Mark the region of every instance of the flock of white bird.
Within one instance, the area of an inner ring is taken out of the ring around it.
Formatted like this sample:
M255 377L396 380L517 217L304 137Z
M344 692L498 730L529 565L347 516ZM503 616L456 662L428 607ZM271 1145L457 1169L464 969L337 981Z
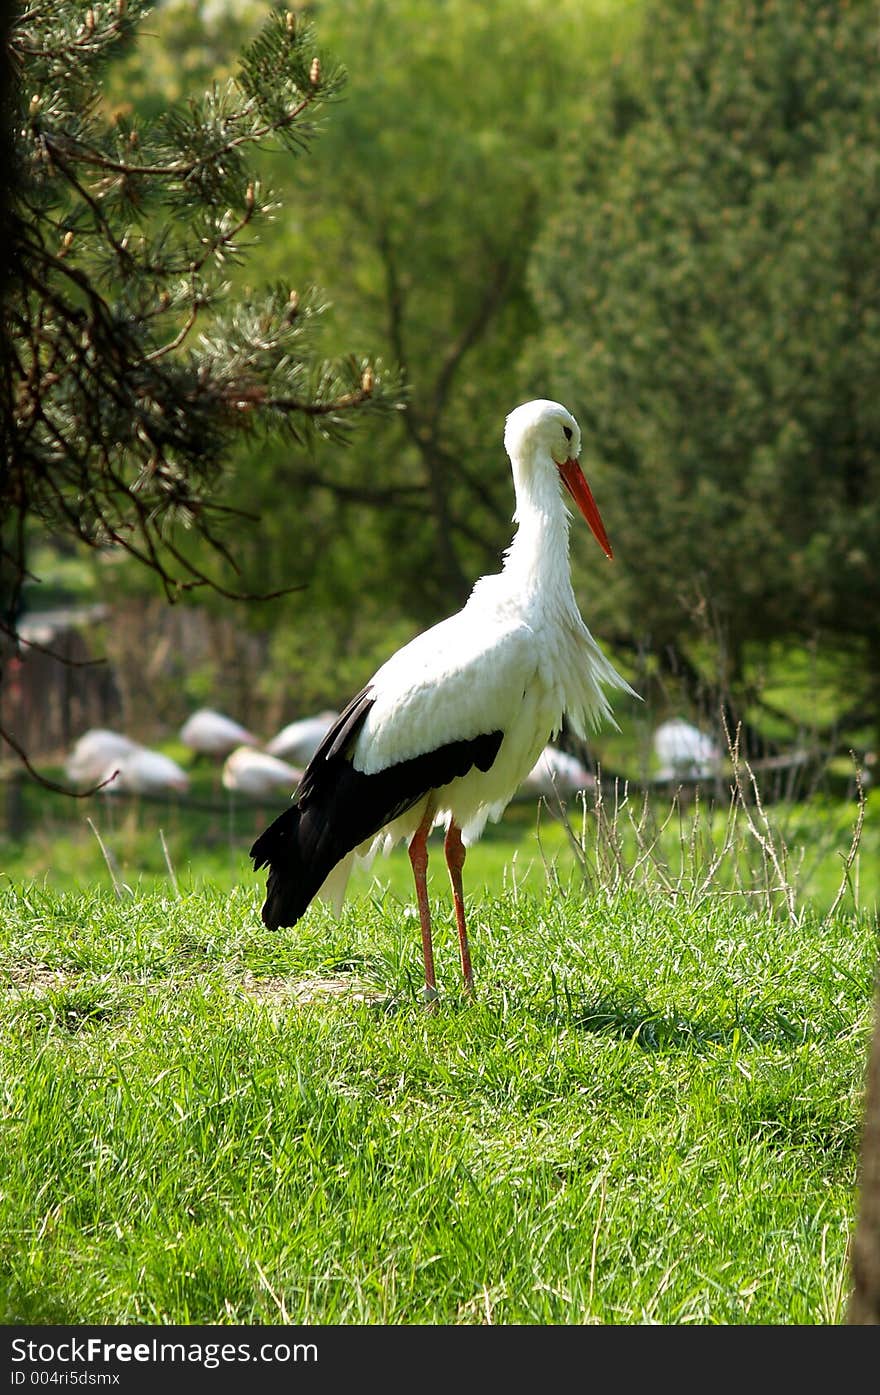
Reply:
M81 789L99 785L108 793L119 792L137 794L187 793L190 785L190 774L183 766L162 752L145 746L118 732L103 728L93 728L84 733L75 744L65 764L67 778ZM203 756L222 764L222 784L227 789L260 798L284 788L292 793L302 775L302 769L281 758L277 751L261 750L259 738L236 720L212 709L204 708L193 713L180 729L179 739L196 757Z
M162 753L145 747L122 734L108 729L96 728L89 730L77 741L66 762L65 771L68 779L80 788L102 786L106 791L142 794L166 791L186 792L189 786L189 775L177 762Z
M312 755L339 715L330 709L288 724L263 746L258 736L233 719L213 709L203 708L193 713L180 729L179 740L197 756L203 756L222 763L221 780L224 789L256 799L294 792ZM80 789L102 786L104 791L144 795L188 792L191 774L177 761L118 732L104 728L92 728L77 740L64 765L67 778ZM593 787L594 777L576 758L548 744L522 785L523 793L538 797L569 796Z
M329 709L286 725L266 744L237 721L212 709L204 708L193 713L181 727L178 739L196 755L222 762L221 783L226 790L257 800L284 792L292 794L300 782L305 767L339 714ZM79 788L102 786L105 791L144 795L187 792L191 783L188 771L172 758L111 729L92 728L77 740L65 764L66 777ZM661 765L656 778L707 777L718 772L721 751L708 735L678 717L660 725L654 735L654 750ZM571 797L594 787L595 776L573 756L548 743L523 782L520 793L538 798Z

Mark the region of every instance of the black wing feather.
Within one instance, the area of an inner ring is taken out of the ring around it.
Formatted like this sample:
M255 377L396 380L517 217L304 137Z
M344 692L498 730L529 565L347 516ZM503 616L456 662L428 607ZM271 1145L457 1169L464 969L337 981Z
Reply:
M370 775L355 770L350 758L351 747L375 699L368 686L351 701L319 745L302 778L294 805L283 812L257 839L250 850L256 870L268 866L267 893L261 916L268 928L295 925L335 865L348 853L416 804L429 791L465 774L474 766L486 772L495 761L504 733L496 730L467 740L455 741Z
M308 797L321 777L327 762L333 758L346 755L375 700L372 688L369 684L352 699L321 740L306 768L297 791L298 803Z

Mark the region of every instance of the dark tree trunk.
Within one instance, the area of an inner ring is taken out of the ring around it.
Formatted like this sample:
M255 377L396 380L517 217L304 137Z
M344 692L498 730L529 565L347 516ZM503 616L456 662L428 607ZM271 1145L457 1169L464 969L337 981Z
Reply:
M847 1317L848 1324L880 1325L880 988L875 1003L873 1036L867 1069L860 1162L859 1209L851 1253L852 1290Z

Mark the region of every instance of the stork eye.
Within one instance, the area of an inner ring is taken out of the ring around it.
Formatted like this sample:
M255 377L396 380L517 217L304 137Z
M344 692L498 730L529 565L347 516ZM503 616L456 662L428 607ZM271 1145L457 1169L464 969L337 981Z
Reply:
M564 434L566 438L569 443L572 439L572 430L567 426L563 427Z

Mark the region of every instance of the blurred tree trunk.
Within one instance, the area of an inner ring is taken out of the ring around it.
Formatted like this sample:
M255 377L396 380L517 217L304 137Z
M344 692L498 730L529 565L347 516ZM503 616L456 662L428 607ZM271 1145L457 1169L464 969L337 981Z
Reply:
M847 1317L848 1324L880 1325L880 987L875 1002L873 1039L867 1068L860 1166L859 1212L852 1245L851 1264L853 1285Z

